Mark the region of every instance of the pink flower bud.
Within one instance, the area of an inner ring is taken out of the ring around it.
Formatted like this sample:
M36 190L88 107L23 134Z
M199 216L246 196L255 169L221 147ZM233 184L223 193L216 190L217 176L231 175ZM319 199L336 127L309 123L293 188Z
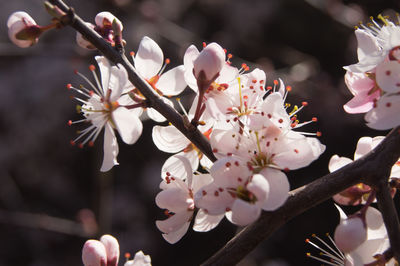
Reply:
M120 20L113 15L112 13L104 11L105 12L101 12L96 15L95 20L96 25L101 28L106 27L110 27L110 29L112 25L114 20L116 21L114 23L118 24L118 26L121 31L123 30L123 26Z
M100 242L105 246L107 257L107 266L117 266L120 254L119 245L117 239L110 235L104 235L100 238Z
M17 11L10 15L7 22L8 32L9 37L14 44L22 48L25 48L33 45L38 42L38 38L42 32L40 28L29 14L25 12L21 11Z
M100 241L91 239L86 241L83 247L82 252L82 260L84 265L87 266L106 266L107 264L107 258L106 249L105 247Z
M225 63L225 53L221 46L216 43L211 43L205 47L200 53L197 58L193 62L193 72L195 77L198 81L201 80L200 82L209 83L213 82L218 76L221 70Z
M346 218L348 219L342 219L340 223L336 228L334 235L335 242L339 249L346 253L350 252L354 250L362 244L367 238L367 231L365 227L364 223L361 218L356 216L357 217Z

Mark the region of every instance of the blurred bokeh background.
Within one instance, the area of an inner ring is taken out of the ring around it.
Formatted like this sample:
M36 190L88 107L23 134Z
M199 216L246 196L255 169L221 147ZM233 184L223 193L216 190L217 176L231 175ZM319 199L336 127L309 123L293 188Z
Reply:
M70 27L45 34L36 46L26 49L21 49L11 44L7 36L6 22L10 13L24 9L42 26L50 20L40 0L1 0L0 27L0 261L0 265L81 265L81 248L87 238L96 238L105 233L110 233L119 239L122 254L142 250L152 257L153 265L198 265L222 247L236 232L238 228L224 221L210 233L195 233L191 231L177 244L171 245L164 241L155 225L155 219L164 219L163 211L155 205L154 199L159 190L161 165L170 155L158 151L151 139L152 121L145 121L143 135L136 144L130 146L120 142L119 166L104 174L99 171L102 158L102 138L97 139L94 148L70 147L69 140L75 138L78 127L67 127L67 120L79 118L75 111L76 102L70 99L71 93L64 87L68 82L77 85L83 81L74 74L74 69L89 75L88 65L93 63L96 52L84 50L75 44L75 33ZM359 22L381 13L394 16L394 12L400 10L400 1L368 0L234 0L140 0L69 0L69 4L87 21L92 21L99 11L109 10L123 22L127 51L136 50L142 37L148 35L158 43L174 66L181 64L185 50L191 43L200 48L202 42L216 41L234 55L233 63L238 66L245 61L253 70L257 66L267 72L267 83L271 84L275 78L280 77L293 88L287 100L293 104L308 101L309 105L299 116L304 121L318 116L318 123L309 127L309 131L322 131L321 142L327 146L325 153L309 167L288 173L292 189L298 187L328 173L327 165L330 157L335 154L352 158L357 141L362 136L375 136L388 133L370 130L364 125L363 116L345 114L342 107L351 97L343 82L343 66L356 62L356 41L352 29ZM284 266L289 265L321 265L305 256L306 252L319 253L303 241L314 233L321 235L333 231L339 217L330 200L290 221L243 260L240 265ZM188 89L182 97L189 104L193 96Z

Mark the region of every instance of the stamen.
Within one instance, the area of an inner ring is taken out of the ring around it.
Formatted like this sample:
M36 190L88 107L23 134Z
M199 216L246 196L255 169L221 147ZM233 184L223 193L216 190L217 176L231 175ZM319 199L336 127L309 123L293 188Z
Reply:
M76 71L75 73L78 75L88 83L98 95L103 95L103 93L100 93L98 88L96 88L92 82L82 74L80 72Z
M180 98L176 98L176 100L178 103L178 104L182 110L182 111L185 115L186 117L190 117L189 116L181 102Z
M90 66L93 66L93 71L91 68L91 71L96 82L97 86L97 88L98 90L95 89L96 93L99 95L104 95L103 92L104 88L102 88L101 83L100 83L96 73L94 69L95 69L93 65Z

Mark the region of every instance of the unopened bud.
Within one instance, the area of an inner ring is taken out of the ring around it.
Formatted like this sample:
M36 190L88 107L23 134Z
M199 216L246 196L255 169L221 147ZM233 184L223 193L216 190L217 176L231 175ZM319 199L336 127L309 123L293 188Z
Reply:
M221 70L225 63L225 53L222 47L216 43L211 43L205 47L200 53L197 58L193 62L193 71L194 75L198 82L205 84L206 83L210 83L214 81L218 76Z
M38 42L38 38L42 32L40 28L29 14L25 12L21 11L17 11L10 15L7 22L8 32L9 37L14 44L22 48L25 48L33 45Z
M119 245L117 239L110 235L104 235L100 238L100 242L105 246L107 257L107 266L117 266L120 254Z
M360 217L357 216L341 220L340 224L336 228L334 235L335 242L337 246L342 252L346 253L350 252L354 250L362 244L367 238L367 231L365 227L364 223Z
M100 241L91 239L92 240L87 240L84 245L82 251L82 260L84 265L87 266L100 266L107 265L107 258L106 249L105 247Z
M96 15L95 20L96 25L101 28L105 27L109 27L111 28L114 21L115 19L115 23L119 25L119 26L121 32L123 30L123 26L120 20L113 15L112 13L105 11L103 12L101 12Z

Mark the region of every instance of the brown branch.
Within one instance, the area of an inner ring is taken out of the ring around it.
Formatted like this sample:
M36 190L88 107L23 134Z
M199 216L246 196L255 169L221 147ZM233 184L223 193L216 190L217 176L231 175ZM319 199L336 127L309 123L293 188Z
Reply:
M99 50L107 59L116 64L121 64L127 71L130 82L144 95L147 100L149 105L160 113L183 134L212 161L216 161L216 158L213 153L210 145L208 141L201 132L194 127L187 127L184 123L183 117L174 109L163 102L161 98L156 94L154 93L152 88L137 72L125 55L120 53L119 51L111 46L98 34L94 30L87 26L85 22L75 13L73 9L69 7L61 0L50 0L50 2L58 7L68 15L63 17L62 22L65 25L69 25L79 32Z
M294 190L284 205L274 212L263 212L260 218L255 222L245 228L232 239L221 249L202 265L234 265L242 259L262 241L268 237L288 221L296 216L328 199L352 185L378 177L387 177L387 169L390 169L400 156L400 136L399 127L391 131L391 132L375 149L362 158L334 172L324 176L303 187Z

